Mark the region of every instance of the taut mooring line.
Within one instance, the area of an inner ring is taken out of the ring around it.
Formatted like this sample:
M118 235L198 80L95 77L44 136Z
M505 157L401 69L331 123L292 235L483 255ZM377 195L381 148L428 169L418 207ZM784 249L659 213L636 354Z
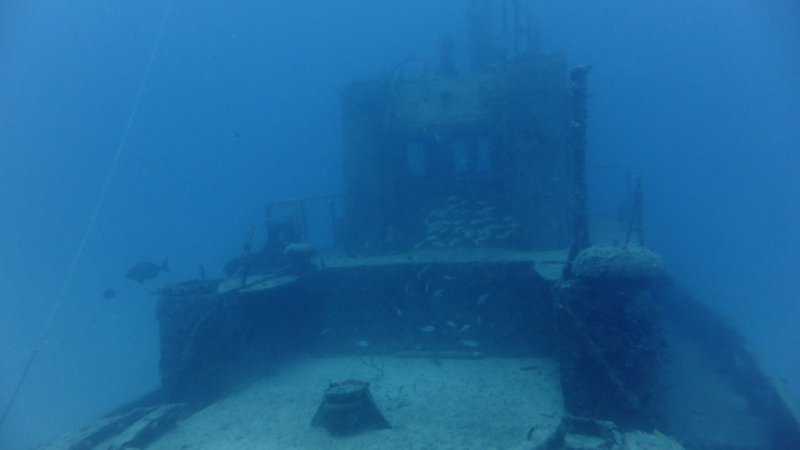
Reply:
M123 134L116 152L114 160L107 176L99 197L91 216L90 220L63 284L41 335L25 366L8 403L0 417L0 430L4 423L17 397L19 392L27 377L35 359L47 338L51 326L68 287L71 283L74 273L90 234L95 224L98 213L104 202L107 191L119 161L133 122L151 70L171 8L172 0L168 0L153 50L150 57Z

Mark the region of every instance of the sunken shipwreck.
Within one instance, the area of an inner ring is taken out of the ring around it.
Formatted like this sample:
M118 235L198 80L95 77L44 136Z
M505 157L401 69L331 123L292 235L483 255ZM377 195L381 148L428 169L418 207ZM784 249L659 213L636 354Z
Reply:
M564 55L539 52L537 23L520 2L510 2L502 17L493 16L491 0L469 1L469 70L458 72L453 61L453 40L441 38L438 64L406 59L380 78L353 82L341 91L343 193L336 195L269 202L265 211L266 244L254 246L254 227L243 234L242 253L225 264L225 279L198 278L158 289L162 389L45 448L210 448L223 440L232 448L260 445L289 448L728 449L800 449L798 420L750 354L740 335L673 281L657 254L646 247L643 218L643 181L632 175L624 210L617 218L588 216L586 179L587 79L591 77L590 65L569 65ZM335 243L330 249L316 249L308 243L308 209L313 203L329 209ZM406 75L409 64L423 67L414 77Z

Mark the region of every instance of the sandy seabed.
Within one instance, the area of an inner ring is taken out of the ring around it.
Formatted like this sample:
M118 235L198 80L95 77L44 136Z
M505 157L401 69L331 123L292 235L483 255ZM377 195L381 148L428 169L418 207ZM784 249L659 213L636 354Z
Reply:
M174 430L149 446L147 450L212 449L229 450L260 449L375 449L386 448L432 450L457 449L510 449L525 443L532 428L538 433L558 426L563 410L557 363L553 360L534 358L491 358L472 360L444 359L435 363L430 359L403 359L395 357L357 357L303 358L283 365L278 370L178 423ZM312 427L310 423L330 382L340 382L349 379L367 381L378 407L392 425L392 429L371 431L348 437L332 436L323 428Z

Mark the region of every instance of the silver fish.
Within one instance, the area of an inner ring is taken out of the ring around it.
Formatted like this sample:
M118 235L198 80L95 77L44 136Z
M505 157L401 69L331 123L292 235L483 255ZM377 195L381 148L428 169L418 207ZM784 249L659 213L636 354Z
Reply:
M424 267L417 273L417 277L420 278L421 278L421 275L425 273L430 267L429 265Z

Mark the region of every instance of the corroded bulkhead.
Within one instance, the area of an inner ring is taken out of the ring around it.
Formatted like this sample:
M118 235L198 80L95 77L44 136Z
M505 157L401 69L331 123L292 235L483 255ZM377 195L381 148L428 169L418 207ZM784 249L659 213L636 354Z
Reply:
M399 84L394 100L394 109L393 132L400 134L405 133L412 134L425 132L422 130L434 130L439 133L448 130L455 131L462 127L485 128L493 119L491 104L498 98L502 88L501 79L490 75L474 75L461 78L426 78Z
M566 65L562 56L527 53L512 61L490 65L476 73L453 78L422 77L408 81L398 75L379 80L353 83L342 91L343 156L346 218L344 223L343 244L349 253L377 254L385 251L410 249L425 240L425 221L433 211L446 205L446 199L455 197L495 208L499 217L511 217L519 226L511 240L475 243L471 238L444 244L449 247L497 246L525 250L561 249L569 239L568 213L567 152L566 140L569 118L569 97Z

